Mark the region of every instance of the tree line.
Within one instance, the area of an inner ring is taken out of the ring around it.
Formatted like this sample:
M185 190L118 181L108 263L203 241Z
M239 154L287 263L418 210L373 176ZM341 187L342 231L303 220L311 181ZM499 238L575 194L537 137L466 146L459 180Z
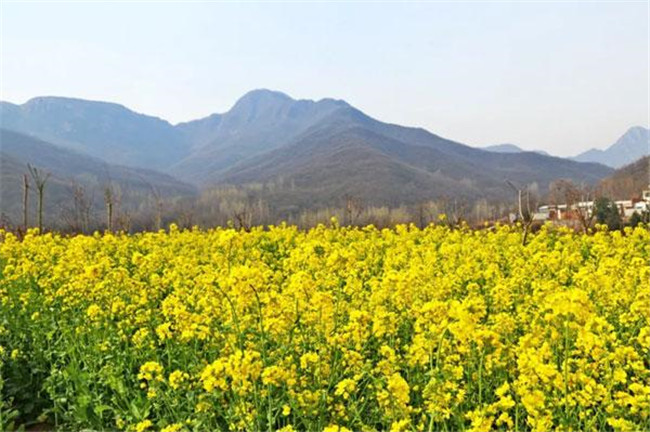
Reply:
M362 197L345 194L328 207L279 210L259 193L259 188L251 187L219 186L203 190L198 196L167 197L156 187L149 185L149 191L135 193L109 181L101 186L101 198L96 200L97 192L74 180L70 180L68 199L57 207L57 211L47 214L45 209L50 173L28 164L23 180L22 223L16 223L3 214L2 226L23 234L29 227L38 227L41 232L46 229L72 234L99 231L119 231L130 232L160 230L173 222L184 228L226 226L247 230L259 225L271 225L285 222L306 228L329 223L334 216L343 226L363 226L371 224L382 228L404 223L412 223L422 228L434 222L457 226L465 224L475 227L482 227L496 223L520 223L523 228L523 242L541 223L534 218L541 200L550 204L566 204L574 213L574 227L586 232L596 223L604 223L613 229L621 228L624 222L614 202L597 187L584 184L579 185L565 179L552 182L547 193L540 195L538 185L518 185L506 179L506 183L512 190L512 201L495 202L484 199L470 200L449 196L408 205L387 206L368 203ZM648 221L648 213L634 215L628 223L635 224ZM575 205L579 202L595 200L593 212ZM31 196L36 196L35 209L36 220L31 221L28 215L33 214Z

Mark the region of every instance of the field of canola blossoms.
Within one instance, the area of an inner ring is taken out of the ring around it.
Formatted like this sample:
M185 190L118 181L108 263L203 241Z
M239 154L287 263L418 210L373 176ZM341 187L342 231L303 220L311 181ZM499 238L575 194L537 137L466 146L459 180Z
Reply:
M247 430L319 431L414 430L648 430L650 426L650 233L642 227L620 233L599 228L590 236L546 226L522 247L520 230L509 227L478 231L432 226L423 230L401 225L394 230L332 226L305 231L286 226L242 232L230 229L192 230L125 235L63 236L32 232L22 241L0 230L0 430L35 423L59 429L115 429L132 431Z

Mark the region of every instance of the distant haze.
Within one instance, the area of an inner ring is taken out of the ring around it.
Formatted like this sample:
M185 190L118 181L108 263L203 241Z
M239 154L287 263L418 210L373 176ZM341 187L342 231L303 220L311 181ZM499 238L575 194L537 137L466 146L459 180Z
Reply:
M4 1L1 7L0 99L20 103L39 95L56 95L117 102L175 123L227 111L242 93L255 88L275 88L298 98L320 99L325 97L342 99L383 121L423 127L444 137L481 147L496 143L512 143L526 150L543 150L559 156L575 155L591 148L606 148L632 125L648 126L648 33L648 4L643 2L497 3L248 3L244 4L222 3L25 3Z

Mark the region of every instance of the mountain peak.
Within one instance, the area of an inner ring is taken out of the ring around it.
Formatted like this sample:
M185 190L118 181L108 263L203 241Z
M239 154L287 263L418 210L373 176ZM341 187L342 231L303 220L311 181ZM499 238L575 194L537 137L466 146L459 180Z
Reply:
M610 148L614 148L625 149L643 146L648 150L650 134L649 130L643 127L639 126L633 126L626 131Z
M235 107L239 105L246 104L255 103L270 103L274 102L279 103L283 103L291 101L295 101L291 97L284 93L283 92L266 89L255 89L246 93L241 97L238 100L235 104Z
M592 149L586 151L572 158L577 161L586 162L594 162L601 163L616 168L629 164L650 153L650 132L647 128L640 126L633 126L628 129L616 142L604 150Z
M83 152L91 156L103 159L110 163L128 166L146 166L150 168L165 168L170 162L184 156L187 151L182 142L183 137L167 121L135 112L122 105L115 103L54 96L34 97L18 107L4 105L0 106L3 127L37 137L52 144Z
M497 153L519 153L532 151L532 152L544 155L549 156L548 152L541 150L526 150L514 144L508 143L502 143L504 144L499 144L487 146L482 148L484 150Z
M502 144L498 144L487 146L482 149L493 152L504 153L517 153L525 151L518 146L514 144L508 143L504 143Z
M78 106L83 106L104 107L128 111L131 111L123 105L111 102L89 100L78 98L55 96L39 96L30 99L22 105L24 107L28 109L32 109L53 106L69 107Z
M647 133L649 129L642 126L637 125L635 126L630 127L626 133L638 133L636 132Z
M323 98L319 100L305 99L295 99L283 92L269 89L255 89L248 92L238 99L231 111L236 111L244 107L249 108L254 108L261 107L265 109L275 107L279 107L297 104L301 106L312 105L338 107L347 107L351 106L346 101L332 98Z
M638 139L647 139L650 130L641 126L631 126L625 133L619 140L619 141L623 140L627 138L635 140Z

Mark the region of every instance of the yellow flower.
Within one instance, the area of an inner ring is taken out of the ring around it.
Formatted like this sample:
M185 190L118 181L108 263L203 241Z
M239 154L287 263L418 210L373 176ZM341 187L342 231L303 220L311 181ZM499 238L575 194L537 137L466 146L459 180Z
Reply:
M138 379L149 381L157 380L162 381L163 367L158 363L154 361L150 361L143 364L140 368L139 374L138 375Z
M161 429L161 432L178 432L182 430L183 429L183 425L180 423L173 423Z
M174 389L176 389L180 388L183 383L189 378L189 374L183 372L179 370L175 370L170 374L168 379L170 387Z
M614 376L613 376L615 384L616 383L625 383L627 379L627 375L625 371L621 368L617 368L614 372Z
M390 431L393 432L399 432L407 430L410 423L410 419L406 418L398 421L393 422L390 427Z
M504 412L504 413L500 414L496 421L496 425L499 426L503 426L505 425L508 429L512 429L514 424L512 419L511 418L508 414Z
M323 432L351 432L350 429L347 428L343 426L333 425L329 425L323 429Z
M483 410L477 409L466 414L466 417L471 420L471 426L469 430L479 432L489 432L492 428L493 420L491 416L487 415Z
M400 374L394 373L389 379L387 388L389 392L399 405L404 406L408 404L410 399L409 392L409 386L407 382L402 378Z
M502 397L504 397L506 393L510 390L510 385L507 383L509 382L506 382L498 388L495 392L496 395L501 398Z
M92 320L96 320L100 317L102 313L102 309L97 305L95 304L91 304L87 309L86 313L88 317Z
M61 235L30 230L22 239L0 228L0 362L12 367L32 357L61 382L48 397L59 400L74 377L64 363L54 361L61 352L74 352L79 364L92 372L87 378L132 404L118 404L110 414L97 412L98 428L134 431L214 429L244 430L283 427L285 431L318 423L332 431L367 428L422 431L452 425L481 430L524 428L534 430L601 428L638 431L650 420L650 372L647 367L650 344L650 231L644 226L619 232L600 227L585 236L565 227L547 225L528 233L523 246L523 227L491 225L484 230L430 223L424 230L408 224L388 228L346 227L325 223L307 231L287 224L244 231L228 228L173 230L132 234ZM235 188L206 193L199 206L216 202L226 214L248 198ZM368 215L383 225L395 217L407 219L409 209L367 208ZM29 376L17 374L11 384L20 387ZM432 202L422 215L441 213ZM259 187L271 193L279 186L270 184ZM318 218L326 223L331 215L323 210ZM299 222L311 226L308 213ZM67 400L77 408L85 401ZM56 323L42 321L55 316Z
M135 431L138 432L142 432L150 428L153 424L151 420L147 419L145 420L140 422L135 425Z
M202 401L200 402L198 402L195 407L195 411L198 413L207 412L212 408L212 405L206 402Z
M135 332L132 339L135 346L138 347L142 347L148 337L149 333L149 330L145 328L141 328Z
M349 398L350 394L354 392L356 388L356 381L352 379L345 379L336 384L335 395L341 396L346 400Z
M607 418L607 423L615 429L615 430L625 432L629 432L633 431L638 430L638 427L633 423L626 420L622 418Z
M168 322L166 323L160 324L160 325L156 327L156 333L161 342L172 338L171 325L172 324Z
M204 368L200 376L200 380L202 383L203 387L207 392L211 392L216 388L223 390L228 390L228 384L226 380L226 369L228 364L220 359L219 359Z
M315 364L319 361L319 357L317 353L311 352L302 355L300 359L300 364L302 369L307 369L311 364Z

